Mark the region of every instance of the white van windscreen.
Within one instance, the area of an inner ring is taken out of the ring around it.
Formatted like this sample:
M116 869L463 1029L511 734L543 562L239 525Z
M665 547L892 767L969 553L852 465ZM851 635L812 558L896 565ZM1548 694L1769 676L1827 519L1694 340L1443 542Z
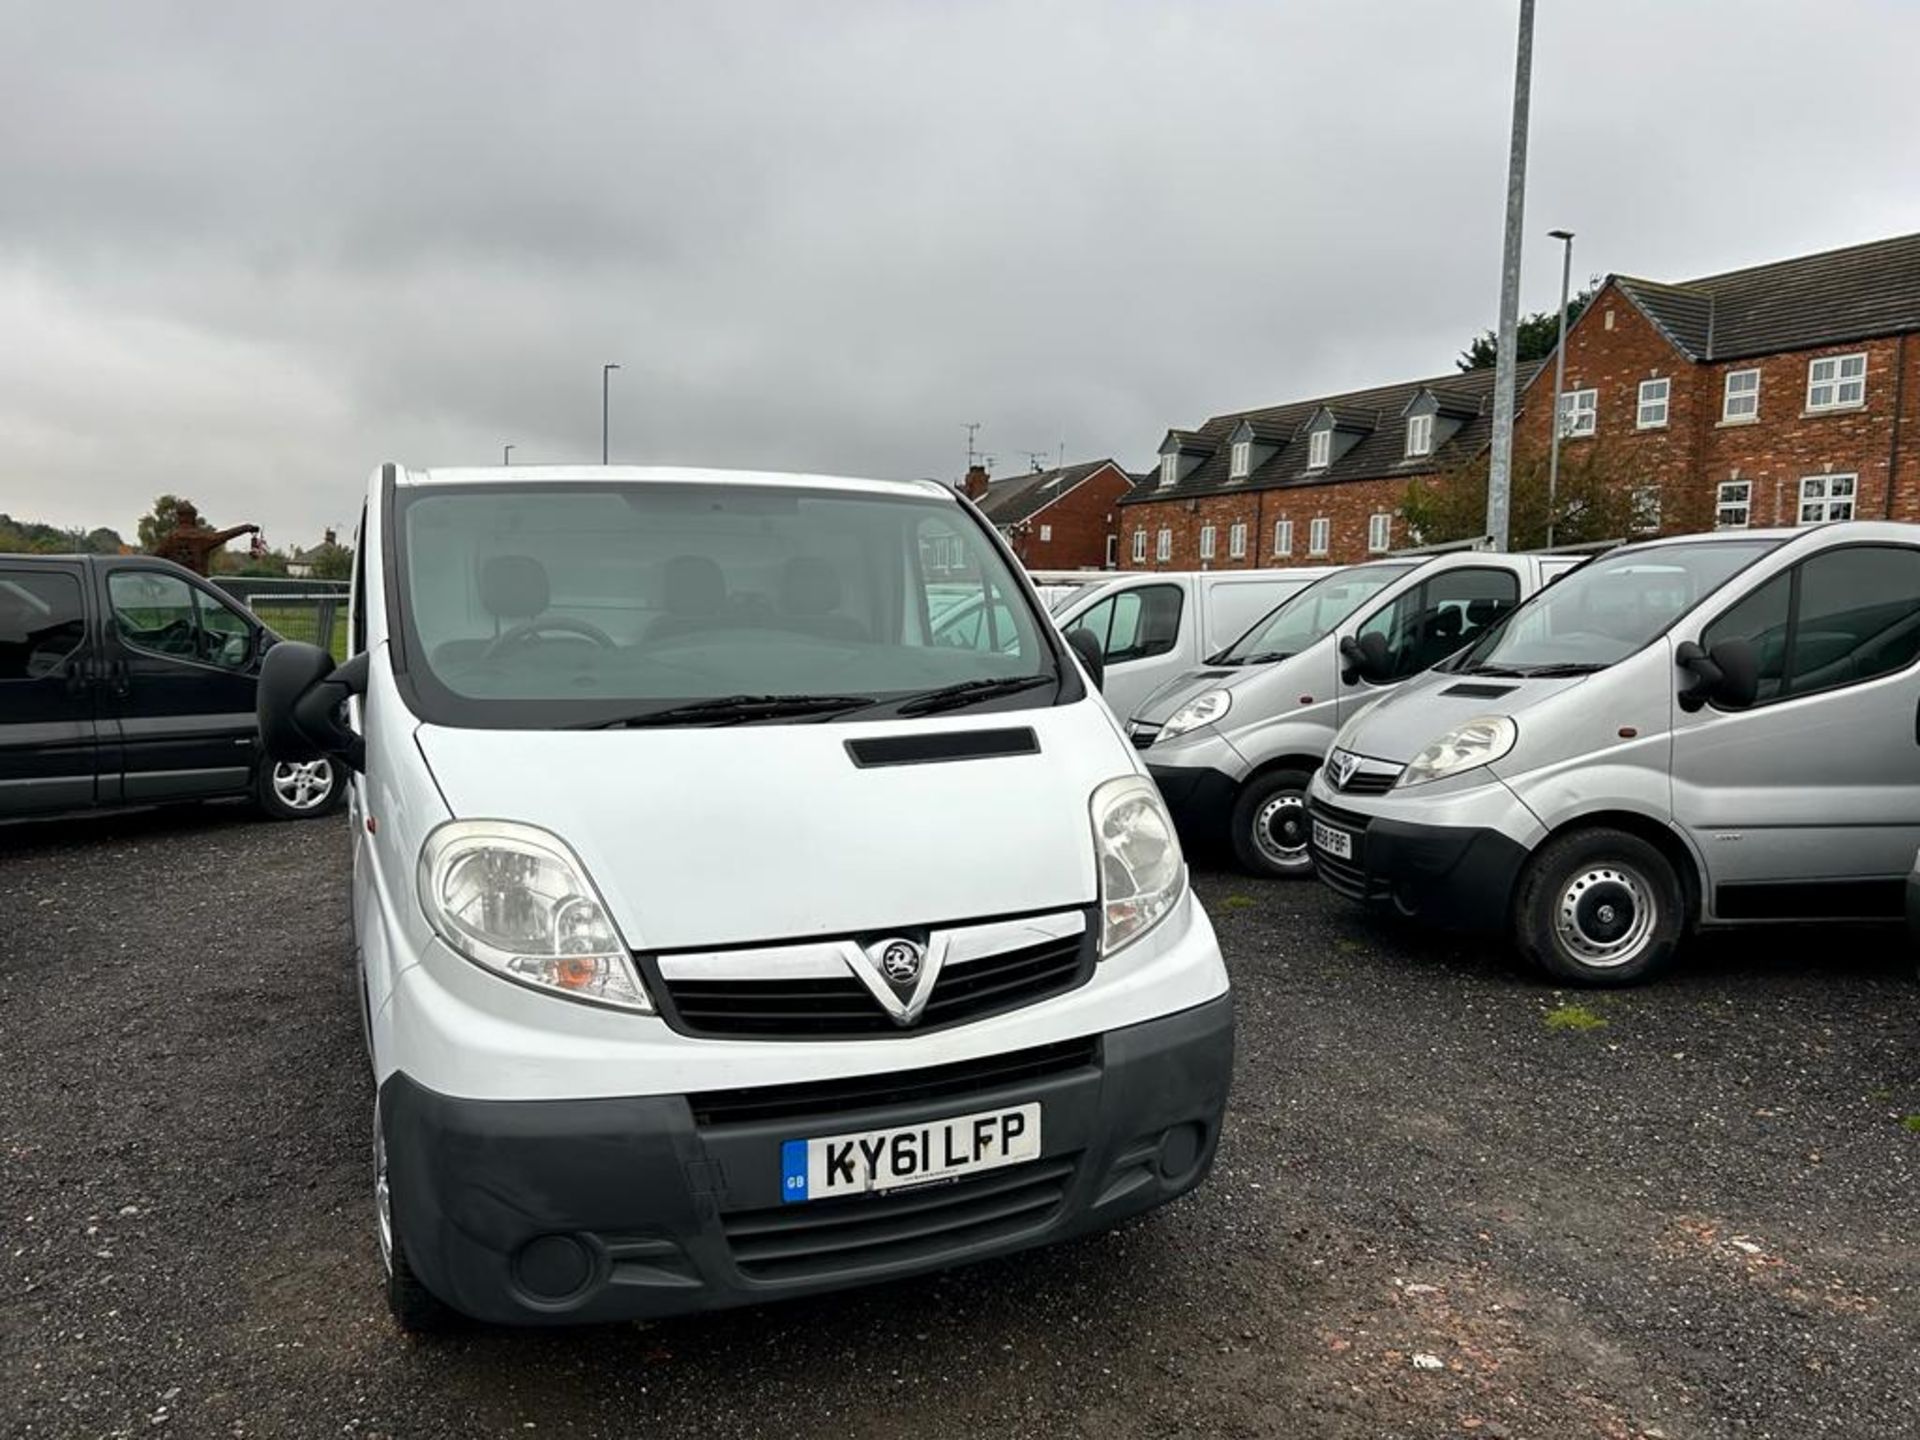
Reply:
M1262 664L1287 658L1326 636L1362 605L1414 568L1409 563L1350 567L1325 576L1282 602L1210 663L1228 665Z
M1779 542L1771 539L1708 541L1619 550L1588 563L1535 595L1462 656L1452 669L1461 674L1577 674L1606 668L1648 644L1711 592Z
M1024 704L1043 703L1059 671L1034 608L977 522L952 503L848 491L767 486L545 483L422 488L399 496L401 625L419 692L441 723L547 726L681 721L665 712L693 708L684 723L729 723L790 717L922 712L909 703L943 692L925 714L1025 691ZM715 702L729 713L711 718L696 708Z

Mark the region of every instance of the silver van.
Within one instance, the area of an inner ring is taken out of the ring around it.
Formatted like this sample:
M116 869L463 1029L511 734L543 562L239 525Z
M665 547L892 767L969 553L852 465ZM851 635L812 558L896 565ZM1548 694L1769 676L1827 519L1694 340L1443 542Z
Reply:
M1579 556L1455 552L1391 557L1333 572L1283 602L1204 666L1186 670L1150 695L1132 712L1128 727L1188 844L1212 844L1225 837L1246 870L1278 878L1308 874L1306 787L1341 726L1406 680L1469 644L1546 583L1582 562Z
M1121 573L1049 605L1057 626L1070 637L1079 633L1102 653L1105 665L1103 697L1116 717L1122 720L1157 687L1226 646L1256 618L1328 572L1328 566L1268 569L1176 572L1137 571Z
M1312 855L1321 879L1340 892L1449 925L1509 930L1521 951L1560 980L1599 985L1631 984L1658 971L1693 928L1779 920L1898 920L1920 825L1920 526L1848 521L1799 530L1722 532L1625 546L1595 560L1519 610L1444 668L1421 678L1344 728L1310 792Z

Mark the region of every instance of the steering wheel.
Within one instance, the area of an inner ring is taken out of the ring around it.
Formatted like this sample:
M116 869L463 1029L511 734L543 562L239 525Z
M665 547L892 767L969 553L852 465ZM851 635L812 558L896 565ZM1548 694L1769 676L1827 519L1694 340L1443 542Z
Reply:
M562 616L532 618L513 626L496 637L482 653L481 660L492 660L509 650L524 645L535 635L551 632L564 632L585 637L605 649L618 649L617 643L600 628L586 621Z

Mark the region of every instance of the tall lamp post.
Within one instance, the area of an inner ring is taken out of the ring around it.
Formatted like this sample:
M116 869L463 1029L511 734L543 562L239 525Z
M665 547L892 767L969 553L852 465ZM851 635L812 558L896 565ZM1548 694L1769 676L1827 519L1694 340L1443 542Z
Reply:
M617 363L603 364L602 465L609 464L609 445L608 441L609 431L608 417L609 395L609 381L610 373L621 368Z
M1495 551L1509 550L1511 459L1516 380L1516 333L1521 264L1533 29L1535 0L1519 0L1519 20L1511 126L1501 292L1496 340L1496 357L1486 519L1486 528Z
M503 445L503 466L510 466L511 462L511 453L516 448L516 444L508 443Z
M1564 422L1561 411L1564 386L1565 353L1570 295L1571 250L1575 233L1557 228L1549 232L1549 237L1563 242L1563 280L1561 293L1555 363L1548 486L1548 509L1545 534L1545 546L1551 550L1554 541L1557 512L1557 482L1560 446Z

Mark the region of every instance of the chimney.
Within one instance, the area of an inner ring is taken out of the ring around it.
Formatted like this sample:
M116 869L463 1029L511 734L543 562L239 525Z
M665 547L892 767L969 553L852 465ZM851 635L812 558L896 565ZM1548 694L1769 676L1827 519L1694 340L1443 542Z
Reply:
M975 463L968 469L960 487L964 494L976 501L986 493L989 485L989 476L985 467Z
M337 544L336 532L334 528L328 526L323 533L323 544L331 548Z

